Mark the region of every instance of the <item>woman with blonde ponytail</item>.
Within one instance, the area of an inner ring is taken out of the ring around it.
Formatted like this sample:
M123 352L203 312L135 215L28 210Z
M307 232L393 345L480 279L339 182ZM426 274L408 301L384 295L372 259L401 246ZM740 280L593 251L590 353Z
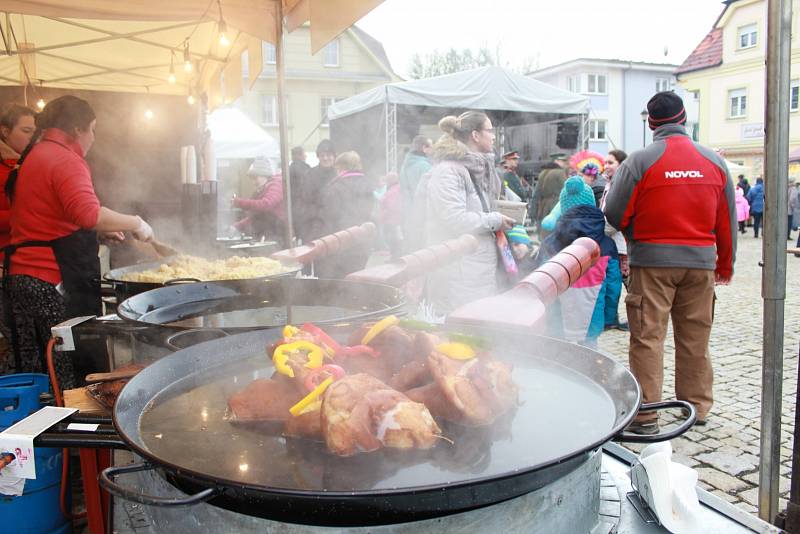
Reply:
M476 251L463 257L457 262L430 275L426 282L426 297L435 315L443 315L468 302L497 293L498 289L496 277L498 262L494 232L511 228L515 221L496 211L496 203L501 193L501 182L494 165L494 149L495 133L491 122L486 114L478 111L468 111L458 116L447 116L439 121L439 128L445 133L433 146L434 167L420 182L415 198L415 208L420 217L425 244L431 245L469 233L475 235L479 243Z

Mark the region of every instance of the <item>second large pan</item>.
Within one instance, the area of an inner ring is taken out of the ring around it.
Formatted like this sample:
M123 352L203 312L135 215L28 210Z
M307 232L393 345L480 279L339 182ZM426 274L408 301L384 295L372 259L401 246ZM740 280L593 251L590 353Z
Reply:
M167 286L188 282L198 282L201 280L191 279L183 279L169 280L163 283L157 282L141 282L126 280L127 275L153 269L157 269L162 265L169 262L174 257L167 257L158 261L136 264L111 270L103 275L103 281L112 285L118 303L130 297L143 292ZM277 274L254 278L254 280L262 280L280 278L295 277L302 268L300 264L285 264L285 271Z
M512 363L521 401L517 410L488 428L443 427L452 444L444 441L429 451L382 450L345 459L330 454L321 443L287 439L261 428L234 426L224 419L227 398L254 379L270 376L274 370L263 349L281 336L279 331L249 332L189 347L152 364L132 379L119 396L114 411L114 423L121 437L150 463L143 466L118 468L104 474L100 483L115 494L147 504L185 504L204 500L236 511L283 521L322 525L366 525L409 521L446 515L496 503L538 489L580 466L594 449L619 434L639 409L640 391L636 380L622 365L599 353L574 344L537 336L473 330L469 334L491 335L495 356ZM177 486L196 495L179 502L150 497L115 484L113 472L162 467ZM325 328L343 340L353 327Z
M192 283L167 286L135 295L117 305L117 315L126 322L139 326L156 326L167 333L166 343L172 348L184 347L194 339L206 340L203 331L211 332L211 339L221 337L213 332L230 334L259 329L281 327L287 324L311 322L321 324L344 322L404 313L406 302L403 291L388 285L365 282L300 278L279 278L268 280L240 280Z

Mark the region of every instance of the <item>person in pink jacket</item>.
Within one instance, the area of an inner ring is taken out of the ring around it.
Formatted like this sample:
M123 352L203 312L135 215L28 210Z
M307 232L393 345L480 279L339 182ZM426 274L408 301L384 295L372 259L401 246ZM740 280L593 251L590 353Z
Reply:
M254 180L256 188L251 198L247 199L234 197L232 203L234 207L244 210L247 214L233 226L242 233L249 233L257 239L267 239L275 241L281 246L284 238L286 218L283 197L283 181L280 171L274 174L272 166L266 158L260 158L255 160L248 170L248 175Z
M749 218L749 204L741 187L737 186L735 190L735 202L737 217L739 232L743 234L746 232L745 228L745 224Z

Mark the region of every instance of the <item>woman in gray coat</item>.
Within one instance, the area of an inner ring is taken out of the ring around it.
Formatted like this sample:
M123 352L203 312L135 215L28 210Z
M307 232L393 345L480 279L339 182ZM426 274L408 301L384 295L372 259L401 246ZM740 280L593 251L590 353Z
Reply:
M448 115L438 123L444 134L433 146L434 166L419 184L414 203L424 208L423 232L426 245L432 245L470 232L478 238L479 246L475 252L429 275L426 284L426 295L435 315L445 315L463 304L497 293L497 254L494 231L510 229L514 221L495 210L495 205L502 191L500 178L496 173L493 154L495 135L491 122L485 113L470 110L457 117Z

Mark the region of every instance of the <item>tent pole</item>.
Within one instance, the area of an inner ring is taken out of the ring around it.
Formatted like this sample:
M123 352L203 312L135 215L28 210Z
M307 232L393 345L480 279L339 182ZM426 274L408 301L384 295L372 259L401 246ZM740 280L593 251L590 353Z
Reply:
M293 247L293 210L291 190L291 182L289 174L288 149L288 130L286 122L285 73L283 6L283 0L275 2L276 8L275 18L276 22L276 41L275 45L276 53L277 92L280 156L286 218L286 247Z
M786 262L785 239L787 232L787 187L789 132L789 102L791 46L791 0L768 0L768 7L766 79L765 208L763 239L763 256L762 295L764 300L763 331L760 459L759 472L759 516L772 524L778 512L783 359L784 305L786 289Z

